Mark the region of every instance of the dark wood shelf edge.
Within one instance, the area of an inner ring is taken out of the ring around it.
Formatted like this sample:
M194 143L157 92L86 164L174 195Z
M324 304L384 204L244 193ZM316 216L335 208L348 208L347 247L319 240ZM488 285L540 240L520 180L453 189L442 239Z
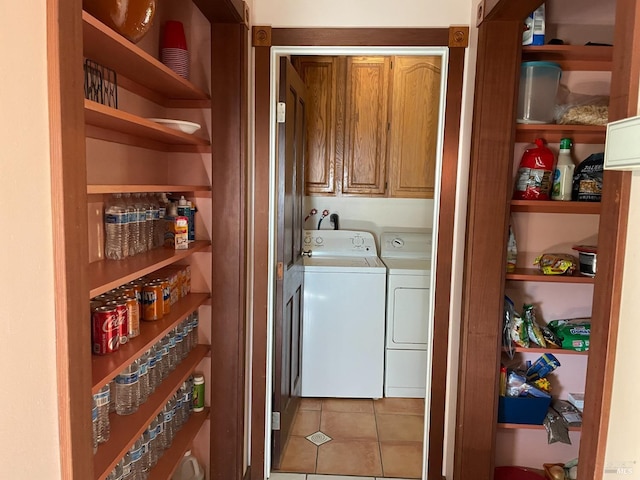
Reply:
M150 471L148 480L165 480L169 478L173 475L185 453L205 422L209 417L211 409L207 406L203 412L193 413L186 424L177 433L169 450L165 452L160 458L156 466Z
M525 200L511 200L511 212L539 213L566 214L600 214L600 202L555 201L550 200L546 201Z
M509 281L520 281L539 282L552 283L583 284L595 284L595 278L581 275L577 272L570 276L560 275L545 275L535 268L516 268L515 273L507 273L505 278Z
M110 440L98 448L98 452L94 456L94 480L103 480L132 445L140 436L169 400L174 393L211 349L209 345L197 345L187 358L176 367L149 398L146 403L140 406L136 413L126 416L120 416L116 414L110 414L111 428Z
M521 424L507 423L498 423L497 426L499 429L510 430L508 429L525 430L545 430L544 425ZM576 432L581 432L581 427L568 427L569 431Z
M537 354L550 353L560 355L575 355L588 356L589 351L579 351L571 350L567 349L557 348L525 347L515 347L514 351L517 353L533 353ZM506 347L502 350L506 352Z
M171 313L162 319L155 322L141 322L141 334L124 345L116 352L110 355L100 356L92 355L92 377L93 381L92 394L97 393L103 386L109 382L127 365L138 358L186 317L210 299L210 293L192 293L173 304Z

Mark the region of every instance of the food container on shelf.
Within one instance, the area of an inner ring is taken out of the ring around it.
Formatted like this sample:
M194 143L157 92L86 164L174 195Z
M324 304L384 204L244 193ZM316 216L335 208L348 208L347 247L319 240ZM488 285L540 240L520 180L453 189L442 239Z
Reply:
M581 274L587 276L594 277L596 273L597 263L597 246L579 245L572 248L578 252L579 256L579 270Z
M554 62L533 61L521 63L517 118L518 123L538 124L553 123L554 114L557 92L562 71L560 66Z

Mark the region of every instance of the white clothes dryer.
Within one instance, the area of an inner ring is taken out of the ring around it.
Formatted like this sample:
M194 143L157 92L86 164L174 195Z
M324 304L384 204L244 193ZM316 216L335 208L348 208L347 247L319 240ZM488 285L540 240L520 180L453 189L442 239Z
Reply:
M386 324L385 365L385 377L384 396L391 397L424 398L426 393L427 342L431 341L431 333L429 329L432 238L430 234L386 232L381 235L381 258L387 267Z
M385 298L386 267L378 257L374 237L368 232L337 230L307 230L304 236L304 249L311 252L311 257L304 257L304 296L302 338L302 367L301 396L309 397L381 398L383 394L384 364Z

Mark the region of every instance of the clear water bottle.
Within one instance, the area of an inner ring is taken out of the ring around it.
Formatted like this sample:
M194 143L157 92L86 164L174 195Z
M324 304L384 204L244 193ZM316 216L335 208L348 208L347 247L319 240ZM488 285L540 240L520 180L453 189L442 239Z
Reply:
M192 349L196 347L198 342L198 333L199 317L199 313L196 309L196 311L194 311L191 318L192 318L191 323L192 323L191 342Z
M105 214L104 218L105 224L105 254L106 258L114 260L120 260L128 257L128 252L125 248L127 243L128 227L128 216L126 210L124 210L120 194L113 194L105 209Z
M164 371L163 372L164 367L163 360L163 350L161 340L154 345L153 352L155 354L156 364L156 375L155 373L156 388L159 386L163 379Z
M142 447L141 470L146 479L148 475L150 470L150 450L151 446L150 441L151 443L150 435L146 429L141 436L142 442Z
M191 374L184 383L185 385L185 394L184 398L186 402L187 414L188 418L193 412L193 396L194 378Z
M123 471L124 459L121 459L120 461L109 474L106 479L107 480L122 480L123 478Z
M109 382L110 397L109 406L109 413L115 413L116 409L115 394L116 389L116 385L115 378Z
M116 378L116 388L115 392L116 402L116 413L119 415L128 415L137 411L139 404L139 394L138 367L137 362L133 362L122 371Z
M185 344L183 335L183 331L180 324L174 329L175 337L176 351L177 363L179 364L185 357L185 351L184 346Z
M149 388L149 396L153 393L157 387L158 384L157 379L156 358L156 354L153 347L145 353L148 358L148 366Z
M159 227L159 211L160 207L157 198L154 193L147 196L147 202L150 210L151 219L148 223L148 249L150 250L158 246L157 243L157 239L158 235L157 231Z
M157 464L159 456L159 450L157 440L158 431L157 433L158 421L155 417L148 427L146 431L149 437L149 442L148 446L149 454L149 468L152 469Z
M171 370L170 369L169 353L170 349L170 340L167 334L161 341L162 355L162 373L163 375L162 380L166 379Z
M143 480L142 463L142 441L139 437L135 442L130 448L125 457L125 466L127 463L127 456L129 461L130 476L128 478L131 480Z
M164 441L165 449L168 449L171 445L173 441L174 436L173 421L173 405L170 401L166 403L162 411L163 415L164 429Z
M191 347L190 343L191 339L190 334L190 315L179 325L182 330L183 338L184 345L183 343L184 357L186 358L191 351Z
M178 363L178 360L176 348L176 337L174 331L170 331L167 335L169 342L169 372L173 371L176 367Z
M164 412L162 411L156 416L155 422L157 423L156 428L156 446L158 454L158 459L162 455L164 451L167 447L166 438L166 433L164 430Z
M100 444L109 440L110 436L110 426L109 415L111 400L111 395L110 384L105 384L93 397L97 412L97 442Z
M147 251L147 226L146 205L144 202L140 193L135 193L133 196L133 202L136 212L138 227L138 236L136 248L136 253L141 253Z
M162 193L157 196L158 205L159 209L157 235L156 241L158 246L162 246L164 243L165 219L168 212L169 201L165 193Z
M139 226L137 212L130 193L125 193L123 196L123 201L126 207L128 217L129 237L128 245L129 249L129 256L135 256L138 252Z
M93 448L93 453L96 454L98 447L98 409L96 404L95 397L92 400L92 416Z
M181 428L179 415L178 404L178 396L176 391L173 395L170 401L173 410L172 417L173 432L174 438L177 433ZM181 399L180 402L181 404Z
M123 480L132 480L133 478L133 467L130 454L127 452L124 457L122 461L123 474L122 476Z
M145 353L137 360L139 368L138 378L139 380L139 405L140 405L146 402L150 393L149 362L149 358Z
M184 425L185 421L183 406L183 392L179 388L175 395L175 406L174 411L175 423L176 431L179 431L182 427Z

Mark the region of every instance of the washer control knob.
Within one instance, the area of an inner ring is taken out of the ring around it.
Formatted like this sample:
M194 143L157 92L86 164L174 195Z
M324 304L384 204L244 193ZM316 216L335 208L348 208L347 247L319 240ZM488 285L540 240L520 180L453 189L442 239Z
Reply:
M397 237L392 240L392 246L395 248L402 248L404 245L404 240L401 238Z
M315 239L315 243L318 245L322 245L324 241L325 240L321 237L316 237Z

